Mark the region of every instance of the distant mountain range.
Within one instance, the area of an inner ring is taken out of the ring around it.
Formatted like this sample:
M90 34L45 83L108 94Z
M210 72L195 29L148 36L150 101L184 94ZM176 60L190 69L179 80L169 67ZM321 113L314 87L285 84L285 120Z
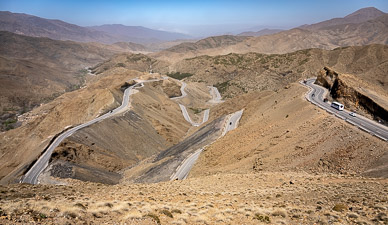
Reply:
M351 46L357 46L373 44L388 44L388 15L375 8L363 8L343 18L337 18L310 25L306 25L289 30L279 32L269 35L264 35L253 37L239 37L245 39L237 39L232 36L227 35L208 38L192 43L184 43L154 54L155 57L172 62L184 58L189 58L204 55L223 55L231 53L243 53L254 52L272 54L281 54L309 48L317 48L330 50L338 47ZM208 41L211 41L211 46Z
M261 30L256 32L252 31L243 32L237 35L238 36L258 36L269 35L274 34L285 30L279 29L263 29Z
M112 24L110 25L105 25L88 27L89 29L97 31L106 33L119 39L119 40L145 44L148 43L153 43L165 41L172 41L180 39L189 39L193 38L184 34L170 32L155 30L147 28L140 26L127 26L119 24Z
M6 11L0 11L0 31L6 31L27 36L40 37L46 37L57 40L70 40L80 42L98 42L107 44L111 44L117 42L133 42L142 44L147 43L155 43L180 39L190 39L191 37L183 34L156 30L138 26L110 25L106 25L90 27L83 27L58 20L54 20L46 19L30 15L19 13L14 13Z

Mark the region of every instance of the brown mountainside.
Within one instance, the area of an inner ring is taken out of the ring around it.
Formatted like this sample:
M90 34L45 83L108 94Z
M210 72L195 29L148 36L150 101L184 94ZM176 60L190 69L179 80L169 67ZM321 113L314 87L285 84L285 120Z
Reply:
M111 46L93 43L80 43L69 41L59 41L46 38L29 37L1 31L0 36L1 45L0 46L0 104L1 102L0 113L1 116L5 115L4 120L15 116L15 114L21 113L29 110L43 102L48 102L64 92L80 88L91 77L85 69L109 58L117 53L129 50L115 46Z
M23 35L37 37L47 37L52 39L61 40L70 40L82 42L91 42L95 41L105 43L111 43L119 41L113 37L106 33L100 31L92 30L72 24L67 23L59 20L51 20L30 15L26 14L18 13L13 13L6 11L0 11L0 30L7 31Z
M317 72L325 66L328 66L342 73L348 73L353 74L362 79L382 88L386 87L388 83L386 74L387 68L388 46L384 45L371 45L367 46L338 48L330 51L319 49L314 49L302 50L285 54L275 54L269 55L256 53L238 54L232 54L220 56L201 56L183 60L170 66L169 69L173 71L195 74L187 79L191 81L203 82L218 86L223 96L228 97L232 97L248 91L257 90L275 90L286 85L287 83L295 81L302 78L316 76Z

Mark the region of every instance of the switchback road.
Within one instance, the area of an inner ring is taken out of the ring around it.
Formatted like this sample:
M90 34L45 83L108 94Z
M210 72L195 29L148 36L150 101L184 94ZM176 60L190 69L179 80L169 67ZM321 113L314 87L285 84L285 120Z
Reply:
M144 80L138 80L138 83L134 85L127 88L124 92L122 104L117 108L103 115L83 124L79 125L64 132L57 137L55 139L48 147L47 149L35 163L25 175L22 181L24 183L38 184L38 178L41 173L48 165L49 160L55 148L65 139L73 134L74 132L97 122L113 116L119 114L128 110L129 108L129 98L132 93L133 95L133 89L136 87L143 86L143 83L158 81L160 79L156 79L152 80L142 81Z

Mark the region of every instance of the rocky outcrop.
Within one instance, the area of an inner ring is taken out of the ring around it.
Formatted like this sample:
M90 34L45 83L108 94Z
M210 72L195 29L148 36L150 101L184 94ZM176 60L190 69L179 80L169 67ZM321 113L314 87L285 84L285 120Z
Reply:
M340 74L333 70L327 67L323 67L325 68L319 72L317 79L315 83L329 89L330 96L335 100L339 101L344 103L346 107L361 108L371 115L376 120L386 123L388 116L388 108L380 103L378 100L379 96L375 96L369 93L369 89L374 87L364 87L364 85L361 81L357 82L358 86L357 87L352 79L358 80L357 78L351 75Z

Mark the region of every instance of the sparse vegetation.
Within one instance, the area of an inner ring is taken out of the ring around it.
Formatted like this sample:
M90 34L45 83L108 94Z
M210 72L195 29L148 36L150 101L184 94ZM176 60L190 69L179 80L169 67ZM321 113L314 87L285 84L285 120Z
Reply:
M198 114L200 113L205 109L197 108L190 108L192 107L188 108L194 112L194 114Z
M174 209L170 212L173 213L183 214L182 213L182 211L178 209Z
M149 217L153 219L157 224L161 224L160 220L158 216L152 213L149 213L144 216L145 217Z
M173 216L171 212L168 210L164 209L160 211L161 213L171 218L173 218Z
M258 213L257 212L254 216L254 219L256 219L261 222L268 223L270 223L271 222L269 216L260 214Z
M175 79L181 80L185 78L193 76L195 74L187 73L174 72L170 73L167 73L167 76L171 77Z
M226 81L224 82L215 84L214 86L218 89L221 94L224 94L227 90L230 84L229 85L230 81Z
M125 67L125 64L123 63L118 63L117 62L116 67Z
M348 206L344 204L340 203L335 205L333 205L335 206L331 209L338 212L342 212L348 210Z

